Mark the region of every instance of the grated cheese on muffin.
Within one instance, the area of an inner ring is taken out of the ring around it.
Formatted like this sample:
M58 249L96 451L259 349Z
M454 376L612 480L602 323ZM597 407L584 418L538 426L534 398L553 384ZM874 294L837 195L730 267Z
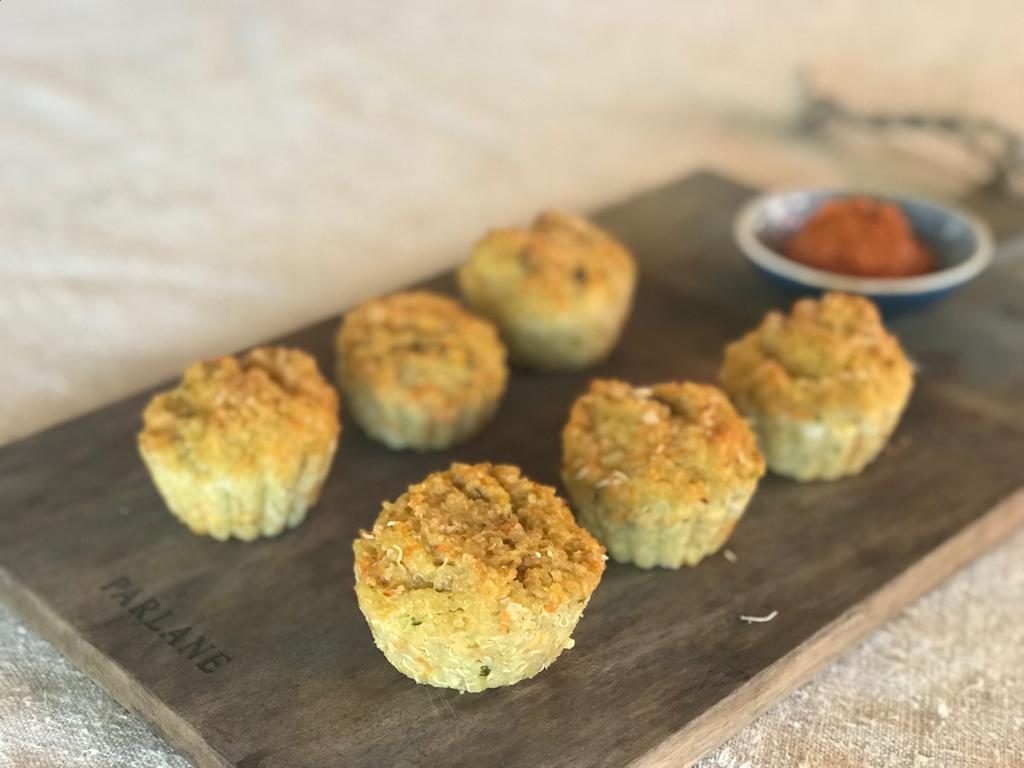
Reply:
M648 388L636 388L617 380L596 380L574 404L563 432L563 478L582 523L607 547L613 559L642 567L694 565L724 545L747 505L765 468L751 430L720 391L710 386L686 382L658 384Z
M529 229L511 228L493 230L477 243L469 260L458 271L459 287L469 307L498 324L514 361L542 369L583 369L605 358L615 345L631 307L637 269L629 252L607 233L582 218L550 211L539 214Z
M248 541L261 536L273 536L299 524L316 501L332 461L340 431L337 393L322 377L312 357L296 349L262 347L239 357L224 357L190 366L178 387L153 397L143 413L143 428L138 437L139 451L170 510L195 533L223 540L233 536Z
M448 471L434 473L383 508L371 531L363 531L354 544L357 599L378 647L399 671L420 683L472 692L510 684L537 674L573 645L571 635L604 571L604 550L573 518L569 508L551 488L526 479L514 465L453 464Z
M858 473L880 453L896 426L913 388L913 369L898 340L885 329L876 306L866 298L830 292L820 299L798 300L788 316L776 311L768 313L758 328L727 347L719 381L742 412L751 420L772 471L800 480L833 479Z
M507 379L506 352L493 325L464 311L454 300L428 292L408 292L366 302L347 314L337 334L337 378L354 419L372 437L393 448L441 449L470 438L491 419L505 390Z

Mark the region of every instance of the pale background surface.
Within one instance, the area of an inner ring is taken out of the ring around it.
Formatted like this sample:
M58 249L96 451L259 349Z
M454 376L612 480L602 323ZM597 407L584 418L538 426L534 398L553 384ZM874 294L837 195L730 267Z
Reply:
M1024 129L1024 5L1018 1L836 2L785 0L482 3L478 2L93 2L0 2L0 355L4 362L0 441L11 440L173 375L192 359L234 349L339 310L353 301L453 264L483 227L524 219L542 204L583 210L708 165L757 184L847 182L953 195L978 169L925 140L805 142L788 130L795 103L794 72L798 65L856 103L881 107L907 105L987 114ZM919 603L708 758L704 766L1019 766L1024 764L1024 536L1018 536ZM183 766L181 759L0 606L0 766Z

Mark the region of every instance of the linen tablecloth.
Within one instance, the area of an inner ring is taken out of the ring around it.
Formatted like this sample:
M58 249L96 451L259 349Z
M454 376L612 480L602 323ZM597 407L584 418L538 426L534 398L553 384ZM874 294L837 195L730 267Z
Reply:
M810 142L792 133L795 69L803 67L857 103L974 111L1024 125L1020 2L755 2L468 2L151 2L7 0L0 5L0 441L11 440L175 374L188 362L268 337L455 262L484 227L523 220L541 205L585 209L708 164L757 183L863 182L948 194L975 169L925 142ZM708 757L702 766L1024 766L1024 536L1017 536L917 604ZM185 766L184 760L0 606L0 766Z

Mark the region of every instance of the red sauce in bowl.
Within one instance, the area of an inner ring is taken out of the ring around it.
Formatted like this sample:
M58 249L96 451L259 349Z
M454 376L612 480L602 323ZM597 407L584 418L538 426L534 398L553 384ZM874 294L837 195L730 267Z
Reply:
M854 197L828 201L812 214L796 234L790 237L784 248L785 254L791 259L811 267L832 272L863 277L903 277L923 274L934 270L934 257L916 238L907 218L898 206L865 197Z

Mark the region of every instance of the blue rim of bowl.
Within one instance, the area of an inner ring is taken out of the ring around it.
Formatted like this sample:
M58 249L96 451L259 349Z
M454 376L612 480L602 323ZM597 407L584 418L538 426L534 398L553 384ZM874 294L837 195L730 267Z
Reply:
M733 228L734 236L743 251L754 264L770 272L795 282L823 289L875 295L913 295L943 291L956 287L975 277L992 263L994 249L993 238L989 227L979 219L965 211L918 198L902 198L884 194L826 188L811 188L762 194L745 204L736 217ZM863 278L818 269L798 263L776 252L761 241L755 231L755 219L763 205L772 199L796 192L837 196L863 195L895 203L912 202L929 206L965 222L976 237L977 247L967 259L952 267L923 275L900 278Z

